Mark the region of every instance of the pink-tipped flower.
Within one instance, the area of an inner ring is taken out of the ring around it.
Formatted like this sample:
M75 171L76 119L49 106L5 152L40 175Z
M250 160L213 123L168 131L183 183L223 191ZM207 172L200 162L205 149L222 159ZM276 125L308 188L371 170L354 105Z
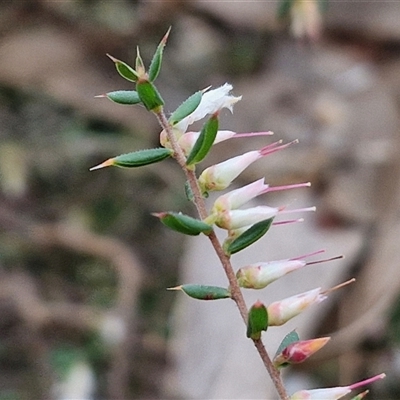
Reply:
M275 261L254 263L243 267L237 271L236 276L240 287L252 289L262 289L271 283L287 274L303 267L308 264L303 258L323 252L321 251L316 252L299 257Z
M309 390L302 390L295 393L288 399L292 400L337 400L343 397L349 393L353 390L369 384L381 379L385 378L386 375L383 373L370 378L353 384L348 386L328 388Z
M321 302L327 298L327 296L321 292L321 288L317 288L312 290L272 303L268 306L269 326L280 326L284 324L292 318L296 316L313 304L317 304Z
M237 271L236 276L239 286L248 289L262 289L271 283L287 274L303 267L307 265L318 264L339 259L343 256L337 256L325 259L314 261L306 261L305 258L324 252L324 250L320 250L315 252L303 255L295 258L266 262L260 262L248 265L241 268Z
M262 148L261 150L253 151L248 152L207 168L203 171L199 178L199 183L200 187L203 192L222 190L226 189L237 176L250 165L257 160L267 155L287 147L293 142L281 145L281 141L278 141Z
M225 83L224 85L215 89L207 91L203 95L199 105L194 112L189 115L176 124L174 127L183 133L187 131L188 126L199 120L203 118L207 115L213 114L224 108L229 109L232 113L234 104L241 100L242 96L236 97L231 95L230 92L233 88L231 84Z
M212 214L211 213L208 219L208 223L214 223L220 228L228 230L234 230L253 225L254 224L268 219L275 218L278 214L311 211L315 211L315 207L302 208L300 209L287 210L280 208L265 206L256 206L248 209L228 210Z
M264 194L268 192L284 190L311 186L310 182L291 185L280 186L276 187L271 187L264 182L264 177L258 180L240 188L231 191L225 194L218 197L213 206L211 213L216 213L227 210L231 210L236 209L240 207L256 197L260 195Z
M304 362L308 358L323 347L330 339L330 337L322 337L324 338L310 339L312 340L299 341L292 343L282 350L282 352L275 357L273 361L276 368L282 367L288 364L296 364Z
M216 144L229 139L234 138L246 137L263 136L269 136L273 134L273 132L267 131L247 133L236 133L232 131L226 130L219 130L213 143ZM190 131L185 133L181 136L178 135L179 139L178 138L178 143L182 150L186 156L190 153L196 141L200 135L200 132L194 132ZM164 141L160 144L165 145L165 132L164 132L161 137Z
M230 230L235 230L244 227L250 226L258 222L269 219L273 218L279 213L279 209L277 208L265 206L259 206L243 210L230 210L214 215L214 223L219 227L223 229Z

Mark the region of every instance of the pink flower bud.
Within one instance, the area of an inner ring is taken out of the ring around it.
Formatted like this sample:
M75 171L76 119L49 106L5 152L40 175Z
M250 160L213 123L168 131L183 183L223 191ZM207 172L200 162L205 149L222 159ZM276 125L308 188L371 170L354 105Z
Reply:
M321 293L321 288L317 288L276 302L271 303L268 307L269 322L269 326L278 326L282 325L292 318L296 316L313 304L317 304L321 302L327 298L327 296Z
M286 364L294 364L301 363L323 347L330 339L330 337L325 337L321 338L302 341L298 341L290 344L279 354L274 358L274 364L277 368Z
M374 382L380 379L383 379L386 375L383 373L378 375L360 382L358 382L349 386L338 387L328 388L309 390L302 390L295 393L288 399L292 400L337 400L343 397L349 393L353 390L366 385Z
M250 165L257 160L265 156L288 146L293 142L284 145L280 145L281 141L278 141L262 148L261 150L248 152L207 168L202 173L199 178L199 184L203 192L222 190L226 189L237 176Z

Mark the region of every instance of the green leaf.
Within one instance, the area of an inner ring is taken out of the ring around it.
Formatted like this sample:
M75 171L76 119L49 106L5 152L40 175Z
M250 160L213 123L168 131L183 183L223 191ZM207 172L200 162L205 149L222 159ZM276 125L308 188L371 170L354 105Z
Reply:
M128 81L135 82L139 79L139 75L138 74L134 69L124 62L115 58L108 54L107 55L115 64L115 66L119 74Z
M191 297L196 299L203 300L213 300L229 298L231 297L230 291L226 288L219 287L215 286L199 285L193 284L187 284L185 285L181 285L177 287L173 288L169 288L168 290L181 290Z
M263 303L258 300L254 305L250 308L248 316L247 333L247 337L256 340L260 339L262 331L266 331L268 327L268 313L267 309Z
M301 339L295 330L293 330L285 336L278 348L278 349L274 357L275 358L287 347L291 344L299 341Z
M141 150L121 155L114 158L114 165L120 167L132 168L133 167L138 167L158 162L170 157L173 153L172 149L160 148L155 148L153 149L149 149Z
M209 225L202 221L180 213L168 212L163 212L161 213L153 213L153 215L159 218L163 224L176 231L184 234L193 236L198 235L201 233L209 234L212 230L212 226Z
M294 1L295 0L281 0L277 11L277 15L278 19L281 19L287 17L293 5Z
M164 101L156 88L151 82L147 81L139 81L136 86L137 91L140 99L148 111L157 111L160 107L164 105Z
M271 226L274 218L272 218L265 220L261 221L251 226L251 227L229 244L227 251L228 255L236 253L244 249L252 244L258 240L267 233Z
M150 82L153 82L158 76L161 68L163 52L166 43L171 29L171 27L170 27L159 44L154 55L150 64L149 71L149 78Z
M118 90L120 91L116 91L110 92L106 94L107 98L111 100L116 103L126 105L134 105L140 103L141 103L141 101L137 92L133 90L132 91L122 90Z
M110 166L115 166L119 167L128 168L138 167L158 162L163 160L169 157L173 154L173 150L164 148L156 148L150 149L141 150L125 154L109 159L98 165L89 169L94 170Z
M176 124L196 110L200 103L204 91L198 91L185 100L172 114L169 119L169 123L172 125Z
M206 156L210 150L215 140L218 130L219 123L218 119L218 115L214 114L204 125L199 136L194 145L187 159L186 165L192 165L201 162Z

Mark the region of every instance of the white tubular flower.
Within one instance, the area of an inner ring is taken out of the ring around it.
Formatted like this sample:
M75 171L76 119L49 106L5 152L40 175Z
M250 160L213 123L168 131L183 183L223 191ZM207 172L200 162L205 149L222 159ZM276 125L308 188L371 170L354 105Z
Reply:
M353 390L369 384L381 379L385 378L386 375L383 373L370 378L363 381L358 382L348 386L335 387L329 388L325 388L309 390L302 390L295 393L288 399L293 400L337 400L343 397L349 393Z
M321 293L321 288L317 288L312 290L272 303L267 307L269 319L268 326L280 326L299 314L313 304L317 304L321 302L327 298L326 294Z
M210 114L213 114L224 108L229 109L232 113L234 104L241 100L242 96L235 97L229 94L232 89L233 88L231 84L225 83L224 85L218 88L210 90L203 94L202 98L199 105L194 112L176 124L174 127L183 133L187 131L188 126Z
M284 190L304 187L308 187L311 185L309 182L297 184L280 186L276 187L271 187L267 184L264 183L264 177L258 180L247 185L229 192L217 198L210 213L216 213L224 211L230 209L236 209L247 203L249 201L260 195L268 192Z
M286 259L277 261L263 262L251 264L241 268L237 271L236 276L240 287L254 289L260 289L264 288L271 283L285 275L300 268L304 267L308 263L304 260L296 259Z
M241 100L242 96L236 97L229 94L233 87L230 84L226 83L224 85L218 88L211 90L206 89L196 110L180 121L171 128L175 136L179 140L184 135L190 125L208 115L218 113L221 109L226 108L233 112L233 105ZM200 132L188 132L188 136L184 138L180 144L186 156L188 155L196 140ZM160 144L164 147L171 148L167 133L164 129L160 134ZM219 141L225 140L234 135L236 133L229 131L221 131L220 139ZM230 137L223 138L226 134Z
M249 226L261 221L273 218L279 213L279 209L277 208L265 206L259 206L243 210L228 210L224 212L217 214L215 220L215 224L222 229L233 230Z
M267 155L287 147L294 142L288 143L284 145L281 145L281 141L279 141L266 146L259 150L248 152L207 168L203 171L199 178L199 184L201 189L204 193L210 191L222 190L226 189L237 176L250 165L257 160Z

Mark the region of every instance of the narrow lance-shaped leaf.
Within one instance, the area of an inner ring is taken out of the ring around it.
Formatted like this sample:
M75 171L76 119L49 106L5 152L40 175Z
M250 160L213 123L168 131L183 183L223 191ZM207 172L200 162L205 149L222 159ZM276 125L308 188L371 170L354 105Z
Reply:
M90 170L94 170L110 166L115 166L119 167L128 168L138 167L158 162L163 160L169 157L173 154L173 150L164 148L156 148L154 149L149 149L141 150L125 154L109 159L98 165L94 167L90 168Z
M218 112L217 114L212 115L210 119L205 123L198 138L195 143L187 159L186 165L192 165L201 162L206 156L210 150L215 140L218 130L219 123L218 118Z
M275 357L282 352L285 348L291 344L296 342L300 340L300 338L296 331L294 330L293 330L285 336L278 348L276 353L274 357Z
M152 83L158 76L161 68L163 52L165 46L171 30L171 26L162 39L157 48L153 56L149 69L149 78Z
M160 107L164 105L164 102L160 94L154 85L150 82L146 80L141 80L136 84L136 89L141 100L147 110L156 112Z
M141 103L141 101L137 92L133 90L129 91L125 90L118 90L120 91L116 91L110 92L105 95L107 98L116 103L124 105L133 105Z
M229 244L226 251L228 255L234 254L244 249L252 244L258 240L267 233L271 226L274 218L272 218L265 220L261 221L253 225L238 237Z
M265 306L262 302L258 300L249 310L248 318L247 333L247 337L256 340L260 339L262 331L266 331L268 327L268 314L267 310Z
M163 224L176 231L184 234L193 236L198 235L201 233L209 234L212 230L212 226L209 225L202 221L180 213L170 212L162 212L160 213L151 214L159 218Z
M108 54L107 55L115 64L115 66L119 74L128 81L135 82L139 79L139 75L138 74L134 69L124 62L115 58Z
M203 91L198 91L185 100L172 114L169 119L169 123L173 126L194 112L199 105L202 99Z
M229 289L215 286L202 285L192 284L185 284L187 285L182 285L172 288L167 289L170 290L181 290L189 296L196 299L203 300L214 300L221 299L230 298L231 296Z

